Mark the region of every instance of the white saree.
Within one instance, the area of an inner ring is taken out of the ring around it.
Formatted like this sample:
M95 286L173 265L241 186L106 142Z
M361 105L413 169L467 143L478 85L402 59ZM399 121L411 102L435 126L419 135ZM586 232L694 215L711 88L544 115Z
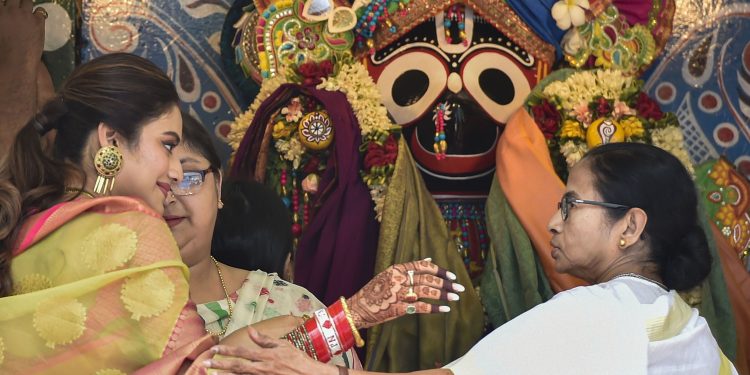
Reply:
M651 282L632 277L620 277L605 283L577 288L557 294L553 299L530 310L495 330L476 345L465 355L447 366L456 375L525 374L575 374L670 375L675 374L736 375L737 371L720 350L704 318L700 317L696 309L692 309L673 291L667 292Z

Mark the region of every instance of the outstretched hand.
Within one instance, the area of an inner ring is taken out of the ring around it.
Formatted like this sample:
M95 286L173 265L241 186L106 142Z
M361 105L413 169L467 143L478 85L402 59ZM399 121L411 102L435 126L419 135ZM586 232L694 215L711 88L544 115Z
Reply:
M368 328L394 319L406 314L423 313L450 312L450 306L432 304L418 300L427 299L446 301L457 301L460 297L454 292L462 292L466 289L462 285L452 282L457 279L454 274L437 266L428 259L424 260L394 265L377 275L352 297L347 300L355 324L358 329Z
M258 332L255 328L248 326L247 331L249 338L260 347L252 349L240 346L218 345L211 349L217 356L213 359L202 362L205 368L237 374L305 375L310 374L330 375L339 374L336 367L323 364L314 360L285 340L281 339L273 339Z

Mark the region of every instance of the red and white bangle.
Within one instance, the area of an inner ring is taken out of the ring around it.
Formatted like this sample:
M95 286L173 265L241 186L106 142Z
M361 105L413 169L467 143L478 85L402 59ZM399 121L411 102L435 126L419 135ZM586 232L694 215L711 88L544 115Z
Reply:
M328 308L329 315L331 316L343 347L345 351L354 346L355 340L344 309L340 300L339 300Z
M299 349L321 362L327 363L333 356L338 355L352 348L355 344L359 347L363 346L364 342L357 332L347 305L343 297L327 309L322 309L315 312L313 317L305 321L303 325L288 334L286 338Z
M334 323L326 309L320 309L314 313L319 328L332 355L336 355L340 354L344 351L340 341L339 336Z
M317 358L320 362L327 363L332 357L330 350L318 326L316 319L314 317L307 320L304 324L304 328L308 335L310 339L312 346L317 354Z

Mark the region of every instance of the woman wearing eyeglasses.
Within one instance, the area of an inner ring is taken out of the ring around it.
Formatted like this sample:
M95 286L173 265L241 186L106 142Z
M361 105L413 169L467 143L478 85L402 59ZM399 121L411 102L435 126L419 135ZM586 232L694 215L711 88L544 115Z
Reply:
M205 323L207 332L221 339L239 329L251 324L270 336L281 337L303 322L302 315L312 315L314 311L325 307L316 297L303 288L282 280L277 274L256 270L249 271L221 263L212 256L212 239L215 229L217 213L224 205L221 198L222 182L220 159L207 132L199 122L183 112L183 133L182 146L174 154L181 161L184 176L181 182L173 184L165 205L164 218L172 231L184 261L190 268L190 295ZM261 220L273 220L273 216L287 214L280 201L275 207L280 212L250 212ZM352 351L343 356L336 356L332 363L353 368L356 361ZM262 230L258 228L249 228L241 223L231 223L247 228L246 236L252 236L252 231ZM266 250L248 248L242 250L245 255ZM227 202L238 203L236 197ZM289 220L287 230L291 231L291 220ZM227 209L242 210L237 207L227 207ZM279 200L278 196L272 195L271 199ZM250 218L243 219L239 220L258 220Z
M0 163L0 373L99 374L145 373L150 374L200 373L197 361L214 355L208 349L218 340L208 333L189 296L188 269L163 218L164 202L171 189L184 187L185 179L180 161L174 153L184 136L177 93L170 79L153 63L132 54L113 54L99 57L76 68L57 94L17 135L9 152ZM356 309L362 304L354 297L347 318L380 322L402 315L406 305L403 298L394 298L373 311ZM401 266L419 274L437 275L446 273L427 261ZM245 347L253 344L243 331L224 338L222 342ZM42 136L53 129L57 132L50 155L42 149ZM423 304L417 312L431 312L432 305ZM402 284L392 285L395 292L407 289ZM216 201L211 210L210 217L215 217ZM390 281L403 273L393 272ZM409 285L417 287L419 279Z
M195 119L183 113L183 131L182 146L174 151L183 168L183 180L172 182L172 190L165 201L164 218L172 231L184 261L190 268L190 295L206 325L206 332L220 339L233 335L245 335L244 328L250 324L272 337L283 337L305 322L304 315L312 316L326 307L316 297L303 288L281 279L277 274L256 270L250 271L229 266L219 262L212 256L212 239L217 221L217 211L223 209L220 161L207 132ZM447 306L439 307L416 301L418 297L458 301L457 292L463 291L463 287L441 278L428 275L439 273L448 278L448 273L425 261L406 265L399 265L379 275L368 286L390 284L387 294L379 297L376 293L367 293L368 298L362 298L362 292L344 302L351 310L356 328L365 328L407 313L448 311ZM342 349L340 354L332 355L329 363L347 368L362 368L353 351ZM279 200L278 205L267 205L282 212L247 212L259 218L246 218L251 222L259 219L274 220L272 216L285 215L287 211L277 196L271 194L269 198ZM237 192L231 193L235 196L226 204L243 204ZM248 228L247 224L233 223L249 232L263 229ZM239 250L248 253L266 250L248 248ZM241 207L230 207L235 211L245 212ZM291 231L291 220L288 221L286 230ZM228 228L216 228L221 231L233 231ZM410 291L414 299L408 302ZM378 299L378 304L368 301ZM347 332L338 333L343 337Z
M674 156L653 146L634 143L615 143L594 148L572 169L558 210L549 221L548 228L552 234L551 251L557 271L575 275L593 284L563 292L498 328L472 348L466 355L442 369L418 372L422 374L464 375L510 374L737 374L735 368L720 350L705 320L682 300L675 290L686 290L700 284L709 273L711 261L705 234L699 225L696 192L688 172ZM336 369L312 361L283 341L275 340L251 330L250 337L264 348L250 351L224 346L217 347L220 354L237 357L209 360L208 367L252 374L338 374ZM369 372L349 371L351 375ZM284 364L275 358L285 358Z

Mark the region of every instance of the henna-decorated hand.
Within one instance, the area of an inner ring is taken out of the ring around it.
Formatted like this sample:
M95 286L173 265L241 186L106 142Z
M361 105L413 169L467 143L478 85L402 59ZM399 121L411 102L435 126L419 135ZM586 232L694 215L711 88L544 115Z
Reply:
M462 285L452 282L457 279L454 274L437 266L428 259L424 260L394 265L377 275L357 293L347 300L355 324L358 329L368 328L380 324L407 314L422 313L449 312L450 306L435 305L418 300L423 298L447 301L457 301L459 296L452 292L462 292L466 289Z

